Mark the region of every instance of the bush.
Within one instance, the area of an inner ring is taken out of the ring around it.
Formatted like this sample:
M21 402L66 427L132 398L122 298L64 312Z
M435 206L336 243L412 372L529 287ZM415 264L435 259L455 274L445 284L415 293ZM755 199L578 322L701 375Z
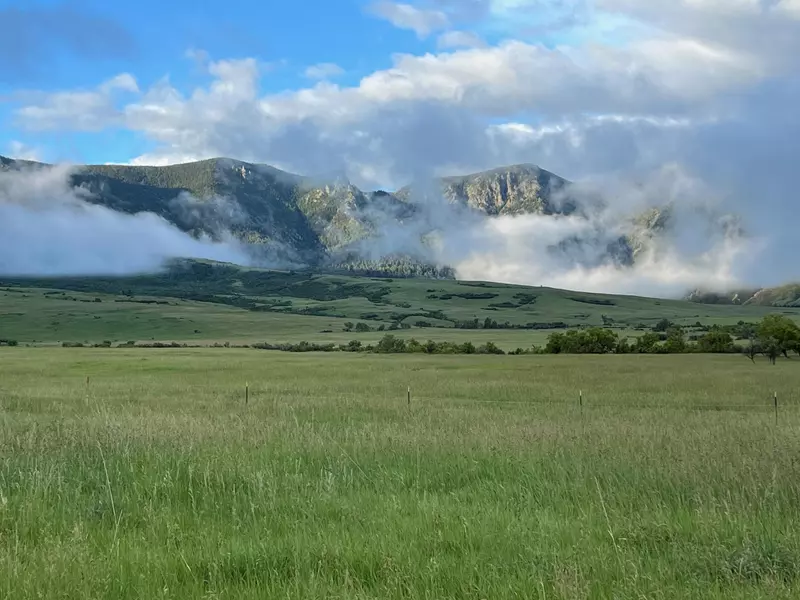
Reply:
M379 341L376 347L376 353L404 353L406 350L406 341L391 334L387 334Z
M662 350L667 353L684 353L688 349L683 330L681 327L676 326L667 329L665 343Z
M564 333L554 333L549 336L545 351L551 354L605 354L614 352L619 342L618 337L614 332L607 329L596 328L581 330L571 330Z
M674 323L668 319L664 318L659 321L653 328L653 331L658 332L667 332L670 328L674 327Z
M655 333L644 333L641 337L637 338L632 348L634 353L644 354L656 352L660 341L659 335Z
M486 354L501 355L505 354L503 350L499 348L492 342L487 342L486 344L482 345L477 348L477 354Z
M0 339L0 346L3 346L14 347L18 346L18 341L16 340L4 339Z
M352 340L346 345L340 346L340 350L347 352L358 352L362 351L363 345L360 340Z
M697 345L698 351L706 353L732 353L736 349L733 338L730 334L723 331L712 331L698 338Z
M623 338L618 341L615 350L615 354L631 354L632 350L631 346L627 338Z

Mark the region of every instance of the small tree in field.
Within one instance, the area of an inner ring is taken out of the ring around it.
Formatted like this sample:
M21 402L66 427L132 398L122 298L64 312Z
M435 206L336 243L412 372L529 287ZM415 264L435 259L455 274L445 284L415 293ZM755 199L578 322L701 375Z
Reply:
M788 352L795 349L796 345L800 342L800 327L792 320L785 316L774 314L772 315L767 315L758 326L758 335L762 342L766 347L767 352L777 347L778 356L783 355L788 359Z
M712 331L698 338L698 348L700 352L707 353L726 353L735 351L734 340L730 334L724 331L718 330Z
M780 345L774 341L769 343L765 349L765 353L771 364L775 365L777 361L777 358L781 355L782 351Z
M759 353L759 349L756 345L753 337L750 337L749 345L745 348L744 352L747 357L755 364L755 358Z
M687 350L687 346L683 329L678 326L672 326L667 331L667 338L664 345L664 351L668 353L682 353Z

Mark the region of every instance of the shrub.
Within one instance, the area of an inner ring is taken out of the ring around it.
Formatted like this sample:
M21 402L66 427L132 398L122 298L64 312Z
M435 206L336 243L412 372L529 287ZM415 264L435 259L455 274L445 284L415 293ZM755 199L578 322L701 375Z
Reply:
M488 354L501 355L505 354L503 350L499 348L492 342L488 342L482 345L477 348L477 354Z
M735 345L732 336L728 333L721 331L711 331L698 338L697 347L700 352L709 353L730 353L735 351Z
M475 345L470 342L466 342L462 344L459 349L461 351L458 353L469 354L475 354L476 350Z
M376 353L402 353L406 351L406 341L391 334L387 334L379 341L376 347Z
M605 354L614 352L618 344L618 336L610 330L599 328L591 328L583 330L571 330L564 333L557 332L549 336L545 351L551 354Z
M674 327L674 323L668 319L664 318L659 321L653 328L653 331L658 332L667 332L670 328Z
M633 346L633 352L642 354L645 353L652 353L656 352L660 339L658 334L649 332L644 334L636 340Z
M667 330L665 343L663 347L664 352L669 353L682 353L687 351L687 346L683 330L681 327L674 326Z

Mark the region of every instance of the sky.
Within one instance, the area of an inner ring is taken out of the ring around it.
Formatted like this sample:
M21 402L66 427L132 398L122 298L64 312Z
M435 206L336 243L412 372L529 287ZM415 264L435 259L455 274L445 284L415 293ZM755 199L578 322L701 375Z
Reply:
M366 187L397 187L423 172L465 172L509 163L532 162L571 178L711 157L714 152L730 152L729 143L763 144L766 133L755 122L774 129L795 93L800 32L800 0L406 0L297 0L196 5L183 0L116 3L94 0L29 0L23 3L0 0L0 153L52 162L162 164L219 156L268 163L300 173L341 172Z
M698 183L692 189L710 189L728 209L743 215L751 231L778 239L764 267L792 275L791 240L798 227L795 174L800 148L800 0L343 0L243 1L197 5L184 0L114 3L97 0L0 0L0 154L51 162L149 164L160 165L221 156L269 164L298 174L343 174L362 189L394 189L422 176L467 173L507 164L533 163L574 181L621 180L650 189L647 182L669 170Z

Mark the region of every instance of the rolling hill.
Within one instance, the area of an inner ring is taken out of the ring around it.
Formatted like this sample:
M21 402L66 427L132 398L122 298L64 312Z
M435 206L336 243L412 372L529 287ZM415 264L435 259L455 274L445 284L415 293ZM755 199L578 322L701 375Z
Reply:
M0 338L9 337L25 342L103 340L265 340L349 341L360 334L375 337L388 330L420 338L489 340L515 347L539 343L553 330L584 326L602 326L626 332L651 327L664 318L686 326L755 322L776 309L762 306L702 305L686 301L585 293L547 288L448 280L374 278L321 274L309 271L272 271L204 261L180 260L161 273L127 277L9 278L0 276ZM800 308L785 308L778 311L800 320Z

